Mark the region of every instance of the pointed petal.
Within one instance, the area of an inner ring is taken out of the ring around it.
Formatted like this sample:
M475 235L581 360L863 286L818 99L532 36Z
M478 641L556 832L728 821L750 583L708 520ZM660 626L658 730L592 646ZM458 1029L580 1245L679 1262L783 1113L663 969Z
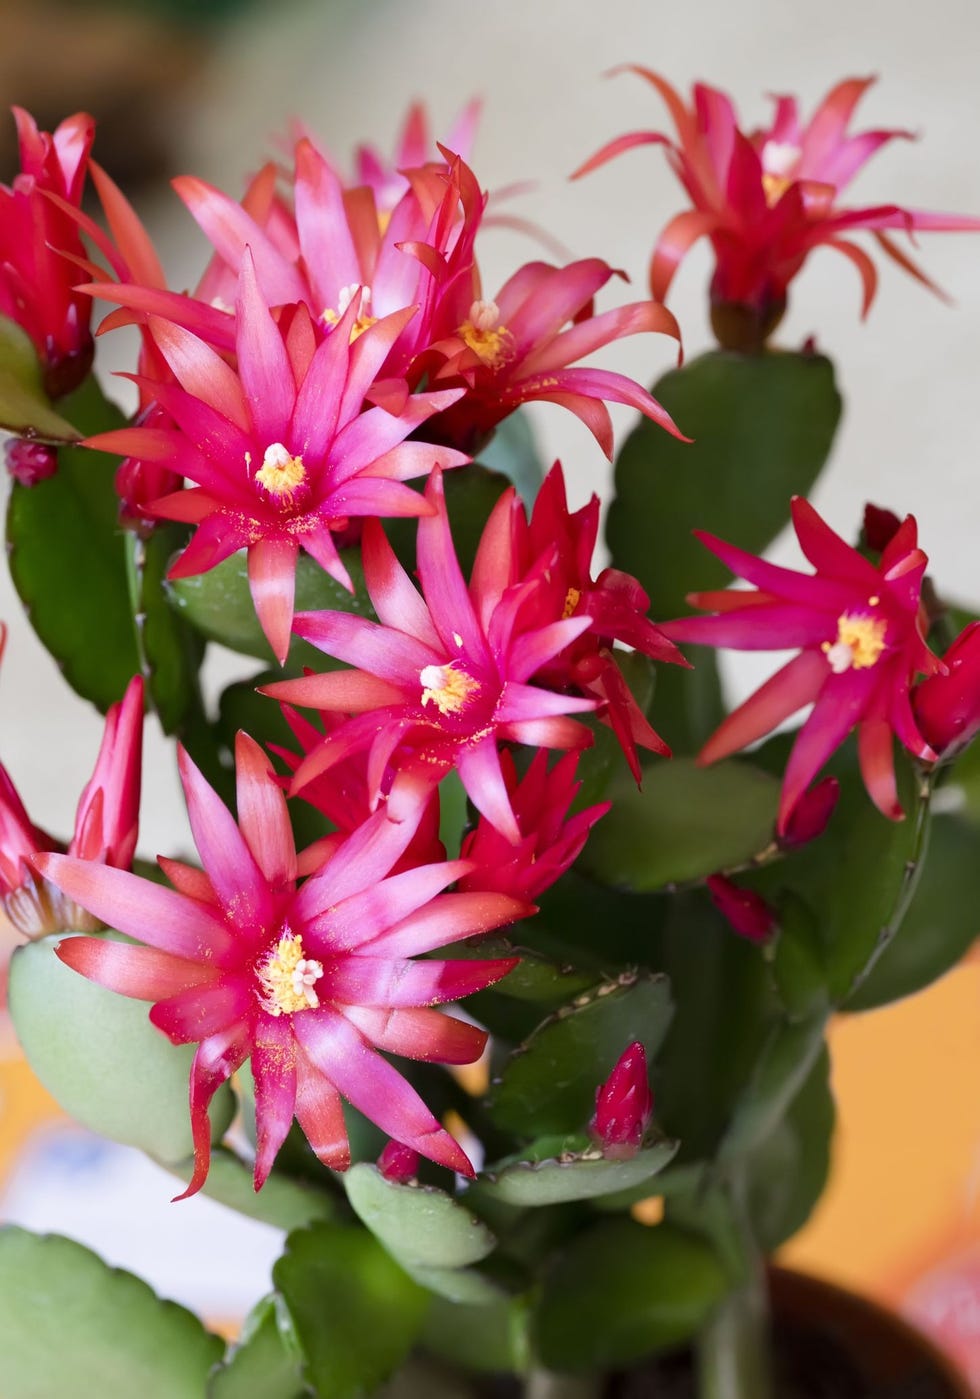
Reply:
M314 1153L323 1164L337 1171L346 1170L350 1163L350 1150L340 1095L329 1080L315 1067L302 1049L296 1046L296 1066L297 1076L295 1110L296 1117Z
M295 846L284 793L274 774L269 758L255 740L240 730L236 735L235 746L237 810L241 832L266 880L274 886L290 883L296 880L296 857Z
M257 1192L265 1182L292 1123L296 1101L297 1082L294 1039L290 1022L263 1015L256 1032L256 1040L251 1056L251 1066L255 1088L256 1150L254 1169L254 1187Z
M420 1007L414 1008L384 1009L373 1007L347 1006L343 1013L377 1049L420 1061L450 1064L466 1064L475 1062L483 1052L488 1038L486 1031L434 1009Z
M196 1052L190 1073L190 1110L195 1162L194 1172L186 1189L175 1200L187 1198L199 1191L206 1179L210 1161L210 1144L211 1130L208 1107L216 1091L243 1063L249 1052L248 1036L242 1027L234 1026L203 1041Z
M124 996L151 1001L163 1000L198 986L209 984L220 974L218 968L148 947L140 947L99 937L79 937L67 938L58 944L56 951L60 960L82 975Z
M296 563L299 550L295 540L271 537L266 537L250 545L248 549L248 583L254 606L264 634L280 664L285 664L289 648L294 609Z
M225 912L240 933L258 932L272 917L273 908L267 883L231 813L205 779L182 746L178 750L178 769L186 798L190 824L203 865Z
M699 763L711 763L737 752L771 731L804 706L815 700L830 672L825 658L818 652L806 651L786 664L728 716L705 744L698 756Z
M831 755L866 714L869 701L880 681L874 667L829 676L795 742L785 771L777 824L777 835L783 835L796 804Z

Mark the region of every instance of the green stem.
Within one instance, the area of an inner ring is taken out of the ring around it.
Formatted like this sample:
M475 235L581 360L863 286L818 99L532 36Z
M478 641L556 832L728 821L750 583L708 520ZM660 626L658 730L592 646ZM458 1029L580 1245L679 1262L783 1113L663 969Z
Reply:
M534 1367L526 1376L524 1392L525 1399L599 1399L606 1378L600 1374L576 1375L561 1374Z
M768 1292L764 1260L752 1229L745 1200L746 1180L743 1172L737 1169L731 1175L723 1193L727 1217L722 1242L739 1266L740 1281L713 1313L699 1334L695 1342L698 1399L776 1399L771 1364L771 1341Z

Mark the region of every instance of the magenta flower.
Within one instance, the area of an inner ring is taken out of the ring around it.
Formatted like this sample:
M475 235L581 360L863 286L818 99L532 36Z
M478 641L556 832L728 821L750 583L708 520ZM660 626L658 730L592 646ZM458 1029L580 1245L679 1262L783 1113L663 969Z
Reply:
M776 914L764 899L754 891L740 887L724 875L717 874L708 877L706 882L713 904L739 936L756 943L763 943L769 939L776 927Z
M626 1160L635 1156L641 1145L653 1114L653 1098L649 1085L645 1047L637 1040L623 1052L606 1081L597 1088L595 1113L589 1125L590 1136L608 1160Z
M386 792L389 813L396 821L423 802L446 773L455 767L473 803L513 845L522 839L501 768L497 743L509 740L542 747L581 748L592 742L588 729L567 715L595 709L594 700L558 694L530 683L540 669L591 624L588 617L562 617L561 612L531 627L521 626L521 609L542 581L533 575L517 581L510 523L514 493L505 491L486 525L469 588L463 578L453 546L439 471L432 473L425 495L434 512L419 521L417 553L422 596L397 561L378 523L365 525L362 549L366 587L380 622L332 611L298 615L294 630L326 653L355 667L268 685L263 692L286 702L355 716L332 731L296 770L293 792L352 754L367 749L373 802Z
M941 756L951 756L967 745L980 730L980 620L968 624L949 647L943 658L947 673L932 676L919 682L912 690L912 709L919 729L932 749Z
M611 803L600 803L569 816L569 811L582 785L574 779L579 755L568 752L549 769L547 750L539 749L520 781L511 755L504 751L500 756L502 772L522 840L515 846L484 816L463 839L460 854L475 866L460 882L460 890L492 890L528 900L536 899L565 873L582 851L592 827L610 808Z
M780 835L779 843L785 849L796 848L809 843L821 836L829 823L840 797L840 783L836 777L825 777L803 794L796 803L788 819L785 830Z
M140 801L143 721L143 680L139 675L130 681L122 700L109 708L93 774L80 795L68 853L84 861L129 870L136 850ZM35 937L65 929L92 931L96 926L81 907L59 896L57 888L35 877L34 855L57 848L57 841L33 824L6 769L0 764L0 904L10 921L24 936Z
M516 959L473 960L412 959L449 943L497 928L530 910L506 895L440 893L470 867L460 860L389 874L414 833L411 821L394 822L378 811L306 880L297 885L297 859L284 796L259 745L241 733L236 740L238 825L183 750L178 758L191 824L204 869L160 860L175 889L78 859L50 854L34 858L45 877L101 920L139 940L138 946L92 937L71 938L58 946L61 959L80 973L124 995L154 1002L149 1018L175 1043L198 1043L190 1078L190 1109L195 1149L195 1173L183 1197L199 1190L207 1175L210 1152L208 1105L217 1088L250 1057L256 1096L255 1188L261 1188L295 1115L319 1160L337 1170L350 1164L340 1097L346 1098L396 1140L449 1169L473 1174L466 1156L384 1054L449 1063L469 1063L483 1052L485 1033L434 1009L506 976Z
M930 675L944 668L924 642L920 594L927 557L917 546L916 522L910 515L891 539L876 568L830 529L808 502L796 496L792 503L793 522L801 548L817 572L811 575L772 565L708 534L698 533L703 543L737 575L757 586L752 590L719 591L690 595L692 604L713 610L713 616L683 618L661 626L673 640L751 650L801 649L797 655L723 721L698 758L707 764L740 750L771 731L805 705L814 704L796 739L784 777L777 824L777 834L785 835L795 807L823 764L856 726L861 774L872 801L890 819L900 819L892 747L893 734L919 759L936 757L917 725L909 700L910 683L918 671Z
M76 208L82 201L88 153L95 133L93 118L81 112L63 121L53 134L39 131L31 115L14 106L22 167L10 188L0 185L0 313L19 323L32 339L44 369L45 389L56 398L78 386L90 371L93 349L90 331L91 296L74 288L80 278L70 256L83 257L84 250L75 221L49 194Z
M434 384L465 385L466 395L438 421L442 439L473 451L497 424L525 402L546 400L569 409L590 429L607 457L612 459L613 433L606 401L634 407L675 436L686 440L665 409L643 388L624 375L606 370L572 366L579 360L615 340L642 332L659 332L681 341L677 322L666 308L653 302L632 303L597 315L592 313L592 297L615 275L614 269L596 257L558 268L539 261L523 265L492 299L483 299L477 267L458 280L452 303L455 307L454 324L417 362L416 371L425 368Z
M668 757L671 751L643 714L625 681L610 649L616 640L660 663L689 664L677 649L648 617L649 598L636 578L614 568L605 568L595 580L590 572L599 529L600 501L594 494L586 506L573 513L569 511L561 465L557 462L541 485L528 524L519 511L514 514L526 568L550 552L549 564L531 605L543 619L552 615L590 617L591 625L538 673L538 682L598 699L598 716L613 729L638 783L641 775L636 745Z
M578 177L634 146L653 143L664 147L670 164L693 205L673 218L660 235L651 260L650 283L653 297L664 300L678 265L698 238L709 237L717 261L710 292L715 329L724 342L725 327L737 331L739 320L728 321L717 311L728 306L743 308L761 340L772 331L785 309L788 286L813 250L822 245L841 253L856 267L862 281L865 315L874 299L878 275L868 254L850 238L851 233L871 231L882 251L920 281L932 284L891 237L892 232L980 230L980 219L925 212L894 204L854 207L840 202L840 195L865 164L885 143L911 135L901 130L874 130L851 135L846 129L857 105L873 79L849 79L838 84L822 101L807 124L800 121L795 97L777 96L771 124L750 134L741 128L731 99L718 89L697 83L689 106L659 74L632 64L626 68L647 80L662 98L675 125L676 139L654 130L630 133L608 143L575 172Z
M296 558L301 547L346 588L353 589L333 538L353 515L418 515L427 509L421 497L401 482L427 472L437 461L449 468L467 459L457 452L404 439L433 413L457 399L459 390L411 396L397 419L381 407L362 412L364 396L399 329L413 314L408 309L354 335L359 302L355 296L336 331L317 343L308 314L302 306L277 321L258 290L252 260L246 252L242 267L236 323L237 373L209 346L190 331L154 317L149 323L153 336L177 383L154 382L151 395L176 426L127 428L90 438L88 445L167 466L196 482L198 486L165 496L146 507L154 515L196 524L195 535L169 572L173 579L205 572L241 548L247 548L250 589L260 623L280 664L285 661L293 615Z

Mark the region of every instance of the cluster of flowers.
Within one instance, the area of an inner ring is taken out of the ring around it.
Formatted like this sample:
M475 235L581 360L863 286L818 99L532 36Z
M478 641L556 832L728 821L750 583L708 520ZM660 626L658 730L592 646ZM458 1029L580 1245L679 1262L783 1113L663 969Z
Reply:
M79 210L91 124L77 116L48 138L20 118L26 186L2 193L20 212L0 277L5 312L27 330L60 393L90 359L89 297L117 304L102 329L135 322L141 330L138 422L88 441L125 459L116 478L124 519L141 530L171 519L194 529L170 576L201 574L243 548L257 617L280 663L295 632L345 667L273 683L265 693L282 703L298 745L281 776L253 738L237 736L237 822L183 751L179 765L202 868L161 858L172 889L133 874L143 690L136 679L110 719L67 855L32 825L5 773L0 794L0 869L4 907L24 934L77 930L58 950L70 967L123 994L152 1001L151 1020L175 1042L197 1042L189 1089L197 1165L187 1193L200 1188L209 1165L208 1103L219 1085L251 1059L257 1122L256 1188L263 1182L295 1116L321 1161L341 1170L350 1158L340 1099L351 1101L406 1150L468 1174L469 1159L384 1054L456 1064L479 1057L484 1031L434 1008L489 986L512 970L514 957L423 956L515 922L576 858L604 806L574 812L577 752L592 741L584 714L611 725L638 780L638 747L668 754L625 683L611 648L616 640L659 662L683 662L674 641L767 649L798 647L801 653L726 721L701 755L708 762L740 749L812 702L787 770L776 832L787 843L815 837L831 814L833 791L811 785L829 755L857 725L864 782L882 812L898 817L891 736L928 761L977 724L975 630L943 664L926 647L920 591L925 562L910 518L881 543L876 564L837 537L805 501L793 505L797 533L814 575L777 568L713 537L704 542L755 589L694 595L712 615L653 625L640 583L613 568L591 577L599 501L570 512L559 465L548 475L530 515L510 489L487 520L469 581L456 560L442 474L465 465L507 413L533 398L569 407L611 453L608 400L631 405L679 437L666 411L635 382L574 363L617 337L648 330L679 336L672 314L656 299L596 314L592 298L615 274L605 262L526 263L488 300L473 251L487 201L464 158L446 149L430 156L416 121L398 170L366 155L351 185L307 135L296 140L292 173L265 166L239 202L191 177L175 185L215 251L194 295L170 292L152 244L117 187L92 164L110 234ZM709 233L719 252L720 297L759 299L760 287L733 283L735 224L749 195L780 229L808 220L817 229L789 255L778 238L753 243L770 301L818 238L832 228L923 226L922 216L880 210L829 220L835 190L889 133L846 141L842 131L861 84L833 95L803 135L785 101L765 144L744 142L719 94L698 89L698 131L673 95L667 96L683 136L683 177L697 197L724 199L727 225L684 214L657 251L655 293L693 236ZM342 610L293 615L299 549L349 589L341 548L358 545L374 620ZM479 817L452 861L439 841L439 786L455 770ZM595 1132L628 1151L650 1109L633 1073L623 1094L644 1100L621 1126L616 1086L598 1103ZM287 788L327 815L336 832L297 852L287 811ZM417 516L418 587L396 558L380 519ZM765 917L725 881L713 890L740 932L766 936ZM738 178L707 178L704 125L715 162L738 159ZM90 934L104 923L139 941L125 944ZM112 275L89 259L82 233L104 257ZM821 178L830 192L815 212L811 185Z

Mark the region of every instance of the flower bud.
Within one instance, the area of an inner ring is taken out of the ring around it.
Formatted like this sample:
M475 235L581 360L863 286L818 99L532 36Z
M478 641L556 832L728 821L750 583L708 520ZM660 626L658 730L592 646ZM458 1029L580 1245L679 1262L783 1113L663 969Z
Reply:
M776 922L775 911L755 892L741 888L721 874L710 876L706 881L714 905L739 935L757 943L767 940L773 932Z
M55 474L57 467L57 453L55 448L46 444L22 438L11 438L5 444L5 455L6 465L9 475L21 485L31 487Z
M649 1085L645 1050L642 1042L636 1041L625 1050L606 1081L597 1088L595 1113L589 1125L589 1135L607 1159L624 1160L633 1157L638 1150L651 1120L653 1109L653 1098Z
M789 816L784 833L778 841L783 848L793 848L806 844L822 835L833 813L840 795L840 785L838 779L827 776L802 795Z
M875 505L869 502L865 505L863 521L863 540L868 548L879 553L883 552L901 525L901 519L892 511Z
M386 1144L378 1159L377 1166L383 1178L393 1183L406 1184L413 1180L417 1175L421 1160L420 1154L411 1148L393 1139Z
M952 643L943 658L948 669L947 674L936 674L922 681L911 690L911 702L917 725L922 735L937 754L947 756L963 748L980 730L980 620L968 625Z

